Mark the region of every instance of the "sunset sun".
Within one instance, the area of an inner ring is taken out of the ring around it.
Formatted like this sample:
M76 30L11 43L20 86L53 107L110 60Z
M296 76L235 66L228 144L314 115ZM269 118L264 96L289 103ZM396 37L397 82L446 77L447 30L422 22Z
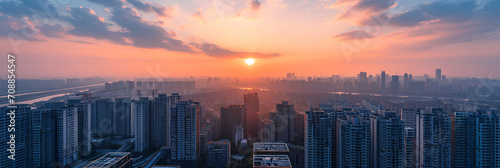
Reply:
M246 60L245 58L245 62L247 65L251 65L255 63L255 59L251 58L247 58Z

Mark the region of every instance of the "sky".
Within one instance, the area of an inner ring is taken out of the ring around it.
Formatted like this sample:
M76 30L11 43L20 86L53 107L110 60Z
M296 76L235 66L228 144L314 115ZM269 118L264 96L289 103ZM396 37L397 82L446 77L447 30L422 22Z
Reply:
M154 0L0 0L0 54L15 53L17 78L79 78L96 76L125 78L199 76L218 76L247 78L262 77L281 77L292 71L298 76L329 75L354 76L361 71L378 75L383 69L389 74L411 73L415 76L426 74L433 76L435 69L441 68L448 77L500 78L500 0L461 0L431 1L409 0L194 0L161 1ZM250 66L243 61L247 58L255 58L255 63Z

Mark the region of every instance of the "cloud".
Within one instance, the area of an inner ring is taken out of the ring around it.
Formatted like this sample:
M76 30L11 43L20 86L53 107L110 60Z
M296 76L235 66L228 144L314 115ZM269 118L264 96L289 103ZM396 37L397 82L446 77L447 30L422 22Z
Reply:
M18 1L0 1L0 13L14 17L20 18L25 17L32 17L35 15L38 17L46 18L57 17L59 14L54 6L51 4L46 0L39 0L35 1L27 0L22 0Z
M202 19L204 18L202 9L198 8L193 14L193 17L197 18Z
M2 15L0 15L0 36L7 37L18 38L27 40L32 41L41 41L41 40L35 37L38 33L36 29L30 21L24 18L13 18L8 16Z
M349 8L348 11L353 10L359 11L374 12L379 12L384 11L396 5L396 1L394 0L339 0L332 4L333 7L345 6L346 5L350 6L350 10Z
M378 12L387 10L388 9L396 4L396 1L394 0L359 0L353 7L353 9L362 10L366 10L374 12Z
M359 19L358 23L357 23L358 25L374 27L381 27L385 26L389 24L391 20L390 15L386 12L382 12L377 14L372 15Z
M250 7L251 7L252 10L259 10L262 4L261 3L259 0L252 0L251 3Z
M119 33L124 37L131 40L133 46L144 48L163 48L172 51L191 52L195 52L193 48L189 45L180 40L175 39L176 35L174 31L166 31L165 29L153 22L148 21L144 19L139 15L135 9L131 8L115 8L112 13L111 20L126 31Z
M366 39L373 38L374 36L374 35L370 33L363 30L353 30L355 31L351 31L339 34L333 37L334 38L339 38L341 40L353 40Z
M419 7L404 13L393 16L390 25L397 27L414 27L402 33L403 38L422 38L422 36L428 36L426 40L411 43L409 46L419 49L426 49L441 45L469 42L485 39L498 38L498 34L500 30L500 19L498 19L500 6L500 1L489 1L481 7L474 1L447 2L439 1L432 3L420 5Z
M91 42L90 42L75 40L67 40L65 41L78 43L85 44L95 44Z
M120 36L120 32L116 32L109 29L112 24L105 22L103 18L95 13L91 8L80 7L78 8L71 8L69 12L72 17L65 17L64 20L70 23L73 27L73 29L69 30L68 33L73 35L85 37L91 37L97 39L103 39L111 41L118 44L125 44L125 39Z
M159 15L160 16L164 16L171 17L171 12L172 8L168 7L166 7L146 1L138 0L126 0L131 4L137 9L141 11L151 13L155 13ZM90 2L96 3L107 7L116 8L120 8L123 6L125 1L119 0L87 0Z
M120 0L89 0L87 1L95 3L100 4L107 7L119 8L119 7L123 6L123 2Z
M141 48L160 48L165 50L192 53L205 53L207 56L229 58L242 57L267 58L280 56L280 54L266 54L255 52L241 52L229 50L210 43L201 44L183 42L173 30L168 30L163 27L164 22L152 21L147 20L140 16L135 8L123 6L125 1L117 0L110 1L92 0L88 0L111 8L107 11L111 12L111 16L106 19L98 14L90 8L84 7L68 7L66 15L47 15L47 16L59 21L58 24L49 24L41 23L37 20L32 20L24 16L32 15L37 12L47 10L44 8L55 9L51 4L39 4L35 3L29 4L25 4L25 0L20 1L1 1L0 9L2 9L0 16L0 36L7 36L12 33L22 36L28 40L33 40L42 41L34 37L41 34L47 37L56 38L65 38L69 35L104 40L120 45L129 45ZM139 10L146 12L152 12L156 13L160 16L170 16L169 10L171 9L147 2L136 0L129 0L129 2ZM204 19L203 11L199 8L192 16ZM261 6L260 1L252 1L252 9L257 9ZM87 44L95 44L90 42L65 39L69 42ZM8 15L15 15L18 17L12 17ZM43 0L39 2L48 2Z
M453 23L460 23L474 18L475 14L480 14L475 10L478 6L474 0L466 0L468 1L452 2L442 1L438 1L431 3L421 5L417 8L400 14L393 15L391 19L392 19L390 24L393 26L406 27L410 27L415 26L423 22L438 19L442 22ZM489 6L490 4L488 3L484 6ZM490 3L495 3L494 1L490 1Z
M268 58L281 56L281 55L277 53L271 54L264 54L256 52L237 52L222 48L217 45L208 43L204 43L200 48L205 54L212 57L223 58L246 58L250 57L255 58Z
M391 18L390 24L391 26L408 27L412 27L417 25L421 22L430 20L433 18L432 17L425 14L419 9L415 9L415 10L408 11L400 14L393 15Z
M128 2L135 6L137 9L146 12L154 12L158 14L160 16L164 16L171 17L171 12L172 8L168 7L166 7L156 4L151 3L146 1L138 0L128 0Z
M40 32L45 36L50 37L55 37L60 38L65 36L66 29L61 25L59 24L46 24L39 27Z
M326 8L335 9L339 12L336 17L337 20L349 20L353 22L353 24L361 26L369 26L378 27L387 25L389 18L389 10L397 5L395 0L338 0Z

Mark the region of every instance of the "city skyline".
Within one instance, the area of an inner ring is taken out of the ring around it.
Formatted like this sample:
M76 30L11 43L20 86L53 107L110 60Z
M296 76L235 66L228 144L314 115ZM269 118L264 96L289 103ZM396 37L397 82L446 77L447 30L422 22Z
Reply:
M91 77L97 74L104 77L133 78L157 75L173 77L188 76L238 76L246 78L276 76L295 71L301 76L336 74L351 76L362 70L371 74L384 70L392 74L410 72L416 75L433 74L431 69L443 68L449 77L500 78L496 64L500 60L499 37L500 23L496 18L500 2L488 0L436 1L369 1L365 0L345 1L317 0L309 1L255 0L168 1L113 0L109 2L96 0L82 1L42 1L32 4L22 1L5 1L0 4L2 25L5 29L0 32L0 50L18 55L18 67L17 72L20 77L31 78ZM246 58L256 58L253 65L244 64Z

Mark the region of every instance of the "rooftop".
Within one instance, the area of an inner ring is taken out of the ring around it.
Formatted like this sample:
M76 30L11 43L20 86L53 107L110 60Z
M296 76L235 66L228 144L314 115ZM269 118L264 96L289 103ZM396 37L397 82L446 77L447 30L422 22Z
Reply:
M253 160L253 167L291 167L290 161L287 155L254 155Z
M253 147L254 152L289 152L288 145L287 147L286 143L267 142L266 142L258 142L254 143L254 149Z

